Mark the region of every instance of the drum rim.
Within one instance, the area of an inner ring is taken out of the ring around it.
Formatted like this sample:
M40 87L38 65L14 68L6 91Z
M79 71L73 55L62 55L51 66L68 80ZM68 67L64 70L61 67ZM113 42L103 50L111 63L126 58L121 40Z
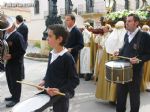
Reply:
M119 61L116 60L109 61L105 63L105 65L106 67L110 67L110 68L127 68L128 66L129 68L131 67L132 68L132 64L129 62L128 61L120 61L120 64L122 62L126 63L126 66L118 66L116 67L116 66L113 66L114 67L110 66L111 64L108 63L111 63L111 62L117 62L119 64ZM108 64L109 64L109 65Z
M111 69L115 68L114 71L115 69L119 70L120 68L120 70L130 68L134 68L131 66L126 66L122 68L123 67L110 67L106 65L106 68L110 68Z
M118 84L116 83L121 84L128 83L132 81L132 77L131 80L125 81L113 81L106 78L108 77L105 77L106 80L112 83L114 83Z

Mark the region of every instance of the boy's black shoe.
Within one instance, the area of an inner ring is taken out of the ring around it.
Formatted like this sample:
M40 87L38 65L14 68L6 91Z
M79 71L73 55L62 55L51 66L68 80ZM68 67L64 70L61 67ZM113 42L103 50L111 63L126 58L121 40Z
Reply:
M5 101L12 101L14 99L12 97L9 97L5 98Z
M15 106L18 102L12 101L10 102L7 104L6 103L6 107L11 107Z

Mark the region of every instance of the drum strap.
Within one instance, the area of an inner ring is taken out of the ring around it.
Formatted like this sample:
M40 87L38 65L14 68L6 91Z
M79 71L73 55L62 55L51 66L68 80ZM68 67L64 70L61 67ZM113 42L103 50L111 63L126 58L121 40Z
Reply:
M122 54L123 48L124 50L125 43L129 42L128 41L128 34L126 33L124 37L124 43L121 49L119 49L120 53L119 55Z

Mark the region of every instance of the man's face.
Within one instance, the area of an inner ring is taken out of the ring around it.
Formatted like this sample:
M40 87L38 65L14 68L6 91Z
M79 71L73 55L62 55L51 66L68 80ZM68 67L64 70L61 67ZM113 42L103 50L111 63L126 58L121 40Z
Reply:
M71 18L70 16L66 16L65 18L65 22L68 28L71 28L74 24L75 23Z
M18 26L19 22L16 18L16 23Z
M13 24L11 27L6 30L7 33L11 33L15 28Z
M129 16L128 18L127 16L126 23L126 29L131 32L134 32L138 25L138 21L135 21L133 17L134 16Z

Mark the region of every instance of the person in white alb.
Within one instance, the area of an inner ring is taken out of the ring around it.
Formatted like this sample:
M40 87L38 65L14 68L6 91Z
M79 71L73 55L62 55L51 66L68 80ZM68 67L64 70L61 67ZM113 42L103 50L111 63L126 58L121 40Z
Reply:
M112 32L109 36L105 43L106 51L107 53L111 54L115 53L113 52L119 49L123 46L124 40L124 36L126 32L126 30L124 26L125 26L123 21L118 21L115 25L115 27Z
M82 50L81 48L80 55L80 74L84 74L85 75L85 80L89 80L90 79L86 79L86 77L89 78L87 77L91 77L92 73L90 66L90 42L91 34L92 34L89 30L88 32L88 27L91 25L86 23L85 26L85 27L82 33L83 35L84 46Z

